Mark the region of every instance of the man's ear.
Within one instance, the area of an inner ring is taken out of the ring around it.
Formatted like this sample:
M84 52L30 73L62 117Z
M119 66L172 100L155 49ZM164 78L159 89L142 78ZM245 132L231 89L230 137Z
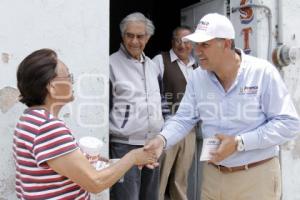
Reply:
M232 40L226 39L225 39L224 43L224 47L231 49L232 44Z

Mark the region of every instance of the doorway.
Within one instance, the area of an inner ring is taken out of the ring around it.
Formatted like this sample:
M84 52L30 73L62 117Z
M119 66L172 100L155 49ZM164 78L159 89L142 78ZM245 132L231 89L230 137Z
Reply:
M172 31L176 26L180 25L180 10L183 8L193 4L199 2L199 0L167 0L163 1L159 0L147 0L143 1L137 0L126 0L122 1L118 0L110 0L110 54L118 50L120 45L121 39L120 33L119 26L120 21L127 15L133 12L139 12L143 13L146 17L153 21L155 28L155 33L149 41L145 49L145 53L148 57L153 58L154 56L162 51L168 51L171 47L171 37Z

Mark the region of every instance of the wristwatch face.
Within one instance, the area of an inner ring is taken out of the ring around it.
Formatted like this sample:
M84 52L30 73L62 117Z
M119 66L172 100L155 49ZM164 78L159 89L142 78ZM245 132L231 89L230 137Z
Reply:
M243 143L241 139L239 140L238 141L237 150L240 151L244 151L245 148Z

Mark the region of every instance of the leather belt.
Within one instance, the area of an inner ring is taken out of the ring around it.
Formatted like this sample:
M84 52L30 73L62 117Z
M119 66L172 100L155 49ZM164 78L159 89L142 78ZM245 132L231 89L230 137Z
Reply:
M275 157L271 157L271 158L266 159L252 163L245 165L233 167L228 167L220 165L216 165L212 163L208 163L210 164L219 170L220 172L225 173L230 173L239 171L248 170L250 168L252 168L267 162L273 159Z

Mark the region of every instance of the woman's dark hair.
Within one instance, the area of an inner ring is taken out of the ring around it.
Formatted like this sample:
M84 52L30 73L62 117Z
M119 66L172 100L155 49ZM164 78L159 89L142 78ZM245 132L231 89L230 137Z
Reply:
M28 107L32 106L43 105L47 94L47 86L52 79L56 77L57 55L53 50L49 49L42 49L35 51L29 55L22 61L18 67L17 74L17 85L20 92L20 101L28 106Z

